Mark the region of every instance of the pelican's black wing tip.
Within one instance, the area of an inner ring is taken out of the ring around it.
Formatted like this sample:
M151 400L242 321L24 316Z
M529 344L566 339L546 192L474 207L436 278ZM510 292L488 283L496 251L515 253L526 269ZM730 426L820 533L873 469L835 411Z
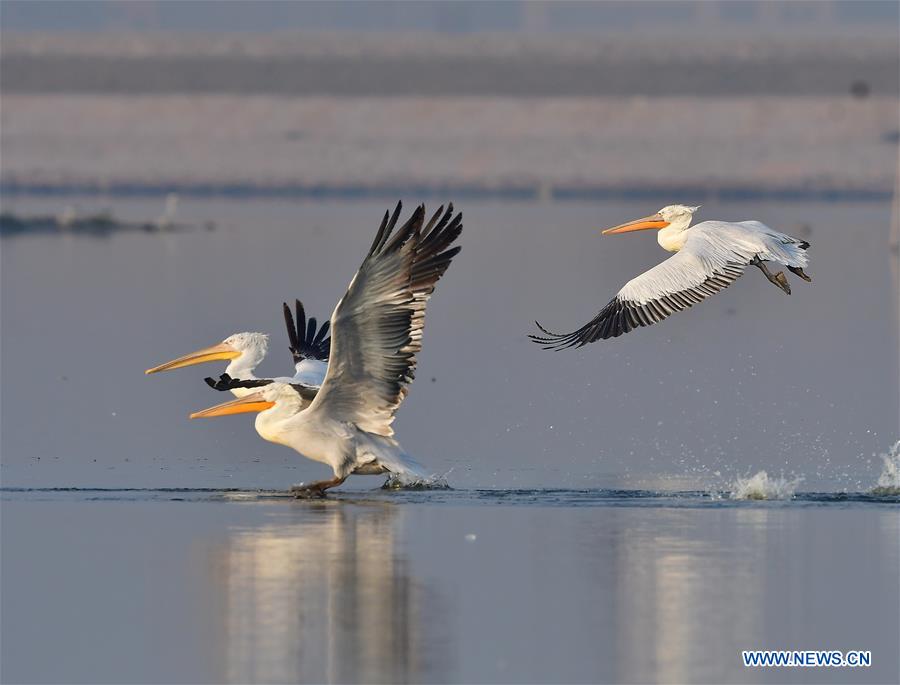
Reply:
M326 319L320 327L316 317L306 317L304 306L298 298L295 302L296 322L290 314L290 310L286 303L284 304L285 320L287 325L290 342L290 349L295 365L306 359L312 359L327 361L330 351L330 337L326 337L330 328L330 321Z
M294 364L299 363L304 357L302 349L302 341L306 326L305 313L302 303L299 299L295 299L295 303L296 321L287 302L283 302L283 313L289 341L289 350L291 353Z
M272 384L275 381L271 379L249 379L245 380L232 378L228 373L222 373L217 381L210 377L208 377L203 380L212 388L219 391L227 391L240 388L248 389L262 387Z
M544 335L528 334L527 337L533 342L542 346L546 350L554 350L559 349L557 346L566 336L554 333L550 331L543 326L536 320L533 322Z

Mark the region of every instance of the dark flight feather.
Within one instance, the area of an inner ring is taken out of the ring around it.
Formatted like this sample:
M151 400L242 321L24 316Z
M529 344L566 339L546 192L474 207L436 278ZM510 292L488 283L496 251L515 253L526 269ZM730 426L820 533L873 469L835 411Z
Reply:
M328 360L330 348L330 339L327 335L331 324L328 320L317 331L317 319L311 316L307 322L304 306L298 298L295 302L296 319L292 316L288 303L283 303L283 311L290 344L290 349L295 365L305 359Z

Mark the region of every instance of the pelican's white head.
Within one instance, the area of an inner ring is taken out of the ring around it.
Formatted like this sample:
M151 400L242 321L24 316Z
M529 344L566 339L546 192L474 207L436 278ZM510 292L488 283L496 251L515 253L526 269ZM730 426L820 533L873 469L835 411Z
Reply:
M243 332L231 335L220 343L196 351L147 370L147 374L180 368L206 362L222 360L230 360L226 372L236 378L247 378L252 376L252 372L266 355L268 344L268 336L262 333L254 332Z
M255 428L260 436L268 441L293 447L291 439L291 422L284 423L303 410L304 406L300 394L291 385L280 382L274 382L260 388L245 396L191 414L189 418L208 418L256 411Z
M657 215L669 224L665 228L680 230L684 230L689 227L694 213L701 208L699 206L669 205L659 210Z
M268 347L269 335L257 332L244 332L234 334L225 339L222 344L233 348L239 351L240 355L231 361L226 372L236 378L247 378L266 356Z
M298 392L288 384L276 381L255 390L250 394L191 414L191 419L204 419L216 416L227 416L231 414L245 414L249 412L262 412L268 414L276 415L280 418L286 418L295 414L303 408L303 403ZM257 419L262 418L262 413Z
M658 241L663 248L670 251L676 251L681 248L686 240L686 236L681 234L690 226L694 212L698 210L701 206L669 205L659 210L656 214L619 225L602 231L602 234L616 234L642 230L655 229L659 230Z
M655 229L659 230L669 228L681 231L689 227L694 213L701 207L699 206L669 205L661 209L655 214L622 224L602 231L602 234L617 234L640 230Z

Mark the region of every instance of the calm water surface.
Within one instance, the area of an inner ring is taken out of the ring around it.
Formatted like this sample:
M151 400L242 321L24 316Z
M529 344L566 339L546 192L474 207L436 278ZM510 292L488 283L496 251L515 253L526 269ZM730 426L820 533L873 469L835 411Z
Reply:
M3 682L898 682L900 535L897 501L826 501L812 494L804 502L760 503L717 502L688 493L681 496L577 491L397 493L349 492L327 502L297 502L268 492L3 492L2 645ZM744 670L739 653L746 648L865 649L873 652L873 667L866 670Z
M898 434L896 283L887 246L889 208L882 204L707 204L704 218L758 219L811 240L813 284L796 283L789 299L754 272L702 306L624 338L570 353L544 353L525 339L535 318L556 329L585 322L627 280L665 257L650 236L599 239L594 231L656 210L642 202L556 204L464 202L463 250L432 299L418 377L395 425L405 448L458 489L415 493L380 492L377 479L356 477L327 502L296 502L269 490L326 475L322 467L257 438L247 417L190 422L186 414L221 400L199 380L217 365L146 378L143 369L246 329L271 332L273 345L260 373L278 375L289 369L280 302L301 296L311 313L326 318L357 267L387 202L266 202L210 199L182 201L181 220L216 223L216 229L160 234L134 232L91 238L68 235L15 236L2 240L2 354L0 676L4 682L899 682L900 514L897 502L832 493L870 491ZM750 648L872 650L874 666L866 670L747 671L739 651ZM762 469L799 478L806 493L784 502L730 502L704 494ZM113 202L117 216L144 221L161 213L159 199ZM21 212L58 212L67 201L16 198L3 207Z

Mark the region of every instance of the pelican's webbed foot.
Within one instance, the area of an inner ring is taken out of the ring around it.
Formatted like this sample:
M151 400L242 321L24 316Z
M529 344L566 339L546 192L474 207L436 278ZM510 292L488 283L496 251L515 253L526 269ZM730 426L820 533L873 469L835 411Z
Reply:
M292 485L289 491L291 495L296 499L317 499L324 498L326 495L323 489L316 487L316 484L305 485L305 484Z
M755 257L751 260L751 264L758 267L764 274L769 281L778 287L784 292L789 295L791 294L791 289L786 277L781 271L776 274L772 274L766 266L764 262L757 257Z
M326 497L326 490L337 486L341 484L346 480L346 476L342 477L336 477L330 480L318 481L308 484L303 484L295 485L290 488L291 495L298 499L318 499Z
M791 288L789 283L786 277L783 272L779 271L779 272L775 274L773 282L787 294L790 295L791 293Z
M804 272L803 268L797 267L788 266L787 268L793 273L799 277L807 282L811 282L812 280L810 276Z

